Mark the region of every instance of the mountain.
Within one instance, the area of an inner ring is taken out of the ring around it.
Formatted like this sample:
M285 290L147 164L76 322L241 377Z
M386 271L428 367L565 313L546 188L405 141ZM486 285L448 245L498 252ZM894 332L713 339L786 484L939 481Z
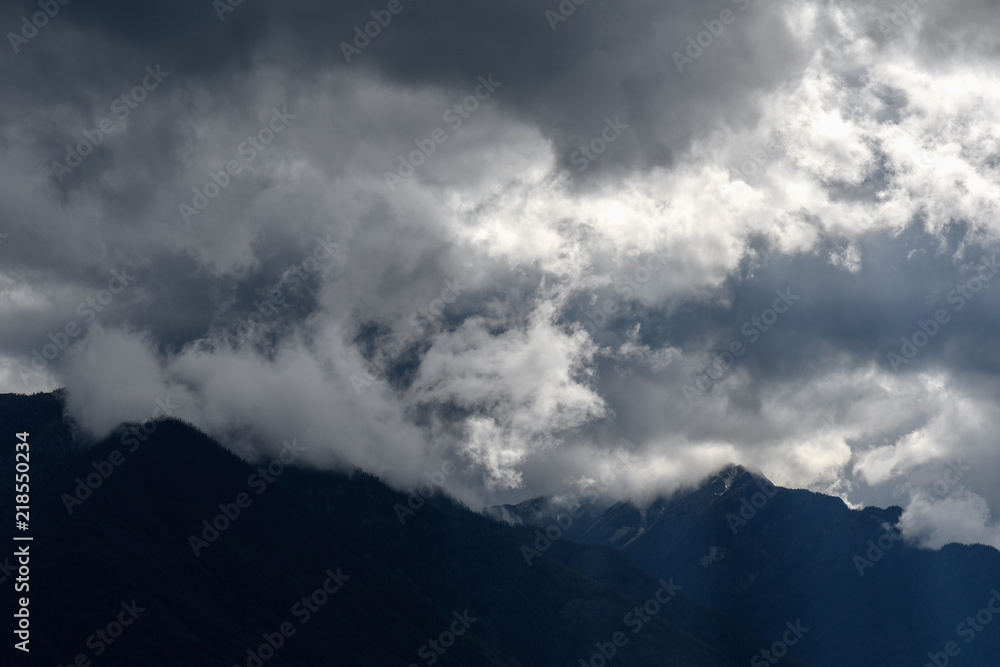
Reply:
M905 543L893 529L902 514L899 507L852 510L839 499L807 491L781 488L739 466L729 466L692 489L657 498L643 507L626 501L607 507L591 502L566 531L567 537L585 544L612 546L653 576L671 575L688 583L685 595L733 617L759 636L778 639L792 621L810 629L789 652L816 666L890 667L954 662L964 667L996 667L1000 662L1000 622L990 624L995 611L1000 611L1000 552L990 546L950 544L938 551L919 549ZM567 510L550 498L540 498L492 509L492 513L535 526L548 525Z
M533 528L512 525L475 513L439 494L408 513L398 511L412 500L368 474L307 470L293 465L303 443L286 442L278 459L247 463L195 428L173 420L124 426L100 443L89 442L64 418L64 398L60 392L32 396L0 395L0 420L12 441L23 431L30 446L30 530L14 531L13 456L6 457L0 477L0 514L8 542L30 550L28 589L31 657L12 649L14 664L223 666L322 665L420 665L531 666L599 664L733 667L746 664L771 645L729 617L688 598L686 581L675 574L651 575L609 545L580 545L564 538L542 543ZM19 606L13 593L3 596L4 618L12 619ZM8 587L15 573L10 560L0 561L0 576ZM15 533L34 537L32 542L10 542ZM785 658L789 667L804 664Z

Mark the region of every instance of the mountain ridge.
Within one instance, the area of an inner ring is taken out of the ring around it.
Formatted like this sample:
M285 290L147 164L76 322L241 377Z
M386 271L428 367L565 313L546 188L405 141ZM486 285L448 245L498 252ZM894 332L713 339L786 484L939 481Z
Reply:
M536 538L530 528L509 526L479 515L442 496L433 497L402 525L393 507L407 497L364 472L348 474L285 466L259 495L249 481L255 469L191 425L163 420L121 464L112 464L129 429L125 425L99 443L86 442L65 419L61 395L19 396L0 396L0 422L28 431L38 479L32 478L33 550L42 555L32 563L32 618L37 660L69 665L80 655L108 664L245 665L252 667L267 653L267 666L325 664L332 654L343 665L423 664L521 666L572 664L611 652L625 665L657 665L667 655L683 664L711 667L737 667L769 645L726 616L686 598L679 578L664 577L679 590L653 612L653 599L667 595L661 583L614 549L559 540L533 563L524 563L520 547ZM143 610L119 641L104 645L95 634L123 604ZM10 515L9 478L0 481L0 515ZM64 501L80 482L95 485L79 504ZM317 608L304 626L297 623L308 598ZM638 629L626 624L641 607L650 614ZM295 634L282 638L275 634L288 623ZM469 624L458 637L459 618Z
M1000 552L990 546L950 544L937 551L918 549L902 540L896 527L902 512L901 507L850 509L841 499L808 491L776 487L764 476L731 464L705 477L700 485L655 498L641 507L627 500L582 517L566 530L567 537L580 542L613 546L653 576L668 571L692 583L687 592L693 599L731 615L760 636L778 636L786 623L800 617L826 628L822 641L817 633L803 640L796 655L813 664L848 664L884 667L920 664L957 633L957 626L968 613L978 611L1000 579ZM995 656L1000 654L1000 633L978 633L976 641L962 651L962 664L995 667ZM517 517L529 525L543 525L555 516L538 510L549 506L545 497L495 508L491 512Z

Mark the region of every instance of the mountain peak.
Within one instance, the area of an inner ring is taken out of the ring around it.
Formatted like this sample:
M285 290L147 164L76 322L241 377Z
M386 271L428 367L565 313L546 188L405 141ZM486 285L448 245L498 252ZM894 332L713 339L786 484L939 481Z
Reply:
M728 491L736 480L745 476L754 477L753 473L740 464L736 464L731 462L717 472L710 476L706 485L709 486L715 486L721 483L724 487L723 492Z
M749 471L742 465L731 462L718 471L717 475L721 476L728 474L738 474L745 473L749 474Z

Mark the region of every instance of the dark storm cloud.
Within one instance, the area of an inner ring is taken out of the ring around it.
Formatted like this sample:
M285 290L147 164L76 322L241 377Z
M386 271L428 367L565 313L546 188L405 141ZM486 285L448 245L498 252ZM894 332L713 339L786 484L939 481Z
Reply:
M370 12L386 12L385 4L354 0L340 4L242 2L220 20L210 2L143 5L121 2L67 4L45 31L84 35L90 54L54 71L53 63L66 61L66 46L44 31L17 55L5 54L12 67L6 83L40 101L69 101L85 107L88 90L118 91L147 64L160 63L174 74L176 86L209 86L221 102L238 103L237 82L262 54L283 66L293 78L308 82L319 67L372 68L401 86L440 86L463 92L473 86L478 76L492 74L505 85L500 101L553 138L567 166L571 152L598 132L607 116L621 115L634 123L635 131L608 155L607 164L665 164L697 134L719 121L746 123L754 117L752 93L779 83L799 57L770 6L718 1L702 5L615 0L577 4L565 21L553 23L545 12L559 12L559 2L402 2L402 10L347 64L343 44L354 45L356 29L374 20ZM723 10L733 12L735 20L684 76L678 72L672 53L685 50L687 38L705 29L703 21L716 21ZM750 36L760 29L770 32L768 67L747 57L760 48ZM32 6L25 4L7 10L7 25Z
M50 361L51 381L68 384L76 409L95 432L147 413L152 397L174 390L195 408L188 418L217 434L253 432L262 448L287 416L319 439L335 433L330 456L404 481L450 457L465 464L460 492L473 503L495 494L546 492L598 471L608 451L627 451L636 464L624 488L677 485L731 459L773 471L787 483L846 493L866 479L882 494L942 451L978 453L984 438L966 414L994 417L961 391L996 396L996 283L989 283L958 312L947 297L995 252L996 153L988 60L996 51L990 3L924 4L893 20L896 3L796 2L511 1L415 0L339 2L188 1L154 4L70 1L26 42L0 52L0 201L3 308L2 357L22 364L75 314L77 304L106 288L110 271L131 263L142 278L115 298L74 352ZM388 188L384 174L440 128L449 109L472 98L477 110L398 187ZM735 340L747 349L725 374L690 401L684 390ZM911 359L895 368L889 357L942 307L951 317ZM743 330L789 290L799 298L752 342ZM0 30L17 32L38 4L0 2ZM106 120L115 126L66 174L54 169ZM320 237L344 251L293 285ZM263 149L244 152L277 113L290 120ZM618 289L651 257L660 259L640 291ZM482 76L500 83L487 99L474 100ZM819 445L817 430L826 417L837 426ZM942 385L957 393L949 400L934 398Z
M686 365L668 374L680 416L690 410L683 386L722 395L739 410L760 411L758 398L766 393L766 385L805 382L839 370L853 371L875 364L884 371L905 376L939 370L950 373L998 375L996 332L1000 324L1000 281L977 282L984 261L991 265L1000 247L968 244L957 234L946 245L916 224L897 237L881 232L859 237L861 270L851 273L831 264L826 256L836 246L833 241L821 244L815 253L787 255L765 249L764 267L750 276L732 276L711 301L689 300L667 309L646 307L634 301L629 310L608 316L607 324L599 329L595 340L614 349L629 339L653 349L674 348L685 355ZM612 358L599 376L617 385L601 393L609 397L631 439L641 441L665 426L662 419L642 419L643 404L634 402L627 385L618 385L614 367L629 366L629 362ZM786 307L780 294L791 295L793 301L772 325L761 314L775 306ZM577 307L578 321L592 324L595 308ZM597 303L615 301L616 295L609 290L597 294ZM633 371L653 377L642 362ZM734 342L742 352L734 358L729 351ZM944 310L939 324L934 316Z
M875 359L885 369L894 370L887 353L900 351L900 338L921 330L917 321L933 320L935 312L944 308L949 319L913 362L896 365L901 373L916 372L920 366L978 367L984 371L1000 371L976 355L988 346L997 325L997 296L1000 285L987 282L983 291L972 297L960 287L977 274L982 260L990 261L1000 248L968 244L957 238L947 245L915 225L896 237L881 232L858 238L861 269L851 273L829 263L826 255L836 247L833 243L821 244L815 253L792 256L777 254L766 259L766 267L751 278L732 279L726 287L732 307L704 314L710 321L698 321L698 312L671 318L674 334L668 343L685 348L702 349L702 341L714 341L720 351L729 340L746 340L732 324L749 322L771 304L775 290L789 288L801 298L788 315L765 331L752 323L748 330L759 332L759 342L754 344L754 352L742 360L762 382L772 375L792 379L796 374L812 375L835 367L830 357L845 351L861 365ZM977 344L957 347L951 341L966 339Z

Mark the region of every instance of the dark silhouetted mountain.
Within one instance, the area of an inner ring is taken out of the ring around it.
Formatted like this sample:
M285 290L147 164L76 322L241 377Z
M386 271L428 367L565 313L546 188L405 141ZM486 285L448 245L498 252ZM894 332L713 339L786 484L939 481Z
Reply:
M617 664L638 666L670 664L711 667L743 666L768 645L730 618L687 598L685 580L671 573L662 577L684 588L671 598L659 581L611 547L556 540L527 564L523 547L539 540L534 530L490 519L442 497L434 497L401 524L395 507L408 499L369 475L285 468L266 485L256 469L196 429L176 421L163 421L130 452L131 434L124 427L100 443L88 443L64 420L61 394L0 397L0 420L9 434L28 430L31 449L30 607L32 632L30 661L7 645L18 664L69 665L82 653L93 665L268 666L354 665L377 666L435 665L520 666L578 665L603 647ZM8 544L13 532L12 456L5 459L0 480L0 508ZM13 593L3 596L4 616L11 624L15 606ZM278 638L283 624L295 633ZM69 502L78 488L83 502ZM192 547L191 534L206 540ZM86 494L88 475L96 488ZM657 594L669 603L652 605Z
M930 664L928 653L963 667L995 667L1000 664L1000 613L992 624L980 624L992 611L975 618L1000 589L1000 552L989 546L951 544L938 551L920 549L890 537L902 513L899 507L851 510L841 499L807 491L774 487L767 479L738 466L729 466L691 490L682 490L641 507L627 501L603 508L592 503L567 530L568 537L581 543L613 546L655 577L668 574L689 583L684 592L694 600L732 616L758 635L779 640L790 622L800 621L811 630L790 650L790 654L816 666L895 667ZM495 509L491 514L517 518L530 525L545 526L567 510L550 499L536 499ZM954 642L955 657L944 654L946 643ZM1000 594L996 594L994 609L1000 609Z

